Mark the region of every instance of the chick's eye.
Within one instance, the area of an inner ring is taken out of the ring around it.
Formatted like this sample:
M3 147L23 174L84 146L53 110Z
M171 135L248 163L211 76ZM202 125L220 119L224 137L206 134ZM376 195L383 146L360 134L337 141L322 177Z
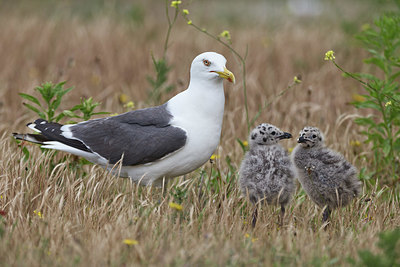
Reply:
M274 131L270 133L273 135L275 135L277 133Z
M315 134L311 137L316 138L317 136Z
M204 59L203 62L204 65L206 66L210 66L211 64L212 63L208 60Z

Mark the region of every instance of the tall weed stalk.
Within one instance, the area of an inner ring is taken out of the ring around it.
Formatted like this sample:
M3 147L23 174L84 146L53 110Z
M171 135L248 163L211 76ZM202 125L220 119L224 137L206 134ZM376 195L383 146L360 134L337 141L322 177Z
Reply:
M375 21L373 26L368 27L356 36L364 48L369 53L369 57L364 60L364 63L373 66L377 70L378 74L366 73L352 73L345 70L336 62L332 50L326 53L325 59L331 61L345 76L353 78L361 84L365 91L361 98L352 103L357 109L364 110L373 110L373 112L367 116L362 116L354 121L359 125L366 127L361 133L367 137L366 142L372 144L372 149L374 161L373 171L367 171L366 168L361 169L362 178L374 177L379 178L389 184L399 183L400 174L400 87L399 83L400 69L400 12L383 15Z

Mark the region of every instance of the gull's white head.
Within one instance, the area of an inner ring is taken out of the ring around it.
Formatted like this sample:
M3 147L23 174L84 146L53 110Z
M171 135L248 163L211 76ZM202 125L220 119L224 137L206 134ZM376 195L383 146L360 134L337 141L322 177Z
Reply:
M217 53L213 52L206 52L197 56L193 61L191 67L191 80L216 81L220 82L222 79L226 79L231 82L235 83L235 78L232 72L229 71L226 67L226 61L225 57Z

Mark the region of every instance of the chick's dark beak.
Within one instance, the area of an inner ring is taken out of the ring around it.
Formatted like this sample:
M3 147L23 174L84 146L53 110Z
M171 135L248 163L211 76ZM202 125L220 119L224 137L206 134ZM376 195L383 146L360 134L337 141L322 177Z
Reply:
M279 136L279 139L288 139L292 138L292 135L290 133L284 132L283 135Z
M299 137L297 142L300 143L305 143L306 141L306 139L302 136Z

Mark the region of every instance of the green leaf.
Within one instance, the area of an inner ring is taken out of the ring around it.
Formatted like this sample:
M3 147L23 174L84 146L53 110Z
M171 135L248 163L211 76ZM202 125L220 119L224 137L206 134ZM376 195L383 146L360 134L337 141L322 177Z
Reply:
M355 105L358 108L369 108L374 109L380 111L381 109L381 108L378 104L373 101L369 100L365 100L367 101L360 102L356 102Z
M30 153L26 146L25 145L22 149L22 151L24 155L24 161L27 161L29 159Z
M69 110L64 110L62 113L63 115L71 118L80 118L78 115L73 112Z
M68 110L73 111L80 110L82 106L80 105L82 104L78 104L76 105L70 109Z
M383 145L382 150L385 157L387 157L391 151L391 146L390 141L392 140L388 139L385 139Z
M238 138L236 140L239 144L241 147L244 153L245 152L247 151L247 146L245 146L243 142Z
M362 167L360 170L359 174L359 178L362 180L368 180L372 178L374 174L374 172L368 172L368 171L366 167Z
M365 118L357 118L355 119L355 123L359 124L357 125L372 126L376 125L375 121L371 118L367 118L369 117Z
M59 106L61 104L62 96L61 98L58 94L56 97L56 98L50 105L53 110L56 110Z
M379 78L371 74L365 73L351 73L351 75L352 75L359 79L366 79L370 81L375 81L379 80ZM350 75L346 74L348 75L343 75L346 77L350 77Z
M71 90L75 88L73 87L69 87L71 88L68 88L57 94L60 95L62 97L63 96L67 93L71 91ZM62 83L65 84L65 82Z
M18 94L23 98L32 102L36 104L40 107L41 107L41 105L37 98L36 98L33 96L27 94L21 93Z
M392 75L389 77L389 80L393 81L398 77L400 76L400 71L399 71L397 72L396 72Z
M97 113L92 113L92 115L103 115L110 114L110 112L95 112Z
M49 106L51 100L54 96L55 95L55 91L53 86L54 86L52 82L47 82L45 83L44 83L40 86L36 87L35 89L39 91L42 96L42 97L46 102Z
M52 103L51 105L54 110L56 110L59 106L61 102L63 96L67 93L73 89L73 87L69 87L71 88L66 89L63 91L61 91L61 90L56 93L56 98Z
M373 57L366 59L363 61L367 64L373 64L380 68L381 69L385 72L386 71L386 67L384 62L385 61L381 59L376 57Z
M59 114L59 115L54 118L55 123L56 122L58 122L64 117L66 116L62 113Z
M38 108L34 107L31 105L27 103L23 103L24 106L33 111L39 115L41 112Z

